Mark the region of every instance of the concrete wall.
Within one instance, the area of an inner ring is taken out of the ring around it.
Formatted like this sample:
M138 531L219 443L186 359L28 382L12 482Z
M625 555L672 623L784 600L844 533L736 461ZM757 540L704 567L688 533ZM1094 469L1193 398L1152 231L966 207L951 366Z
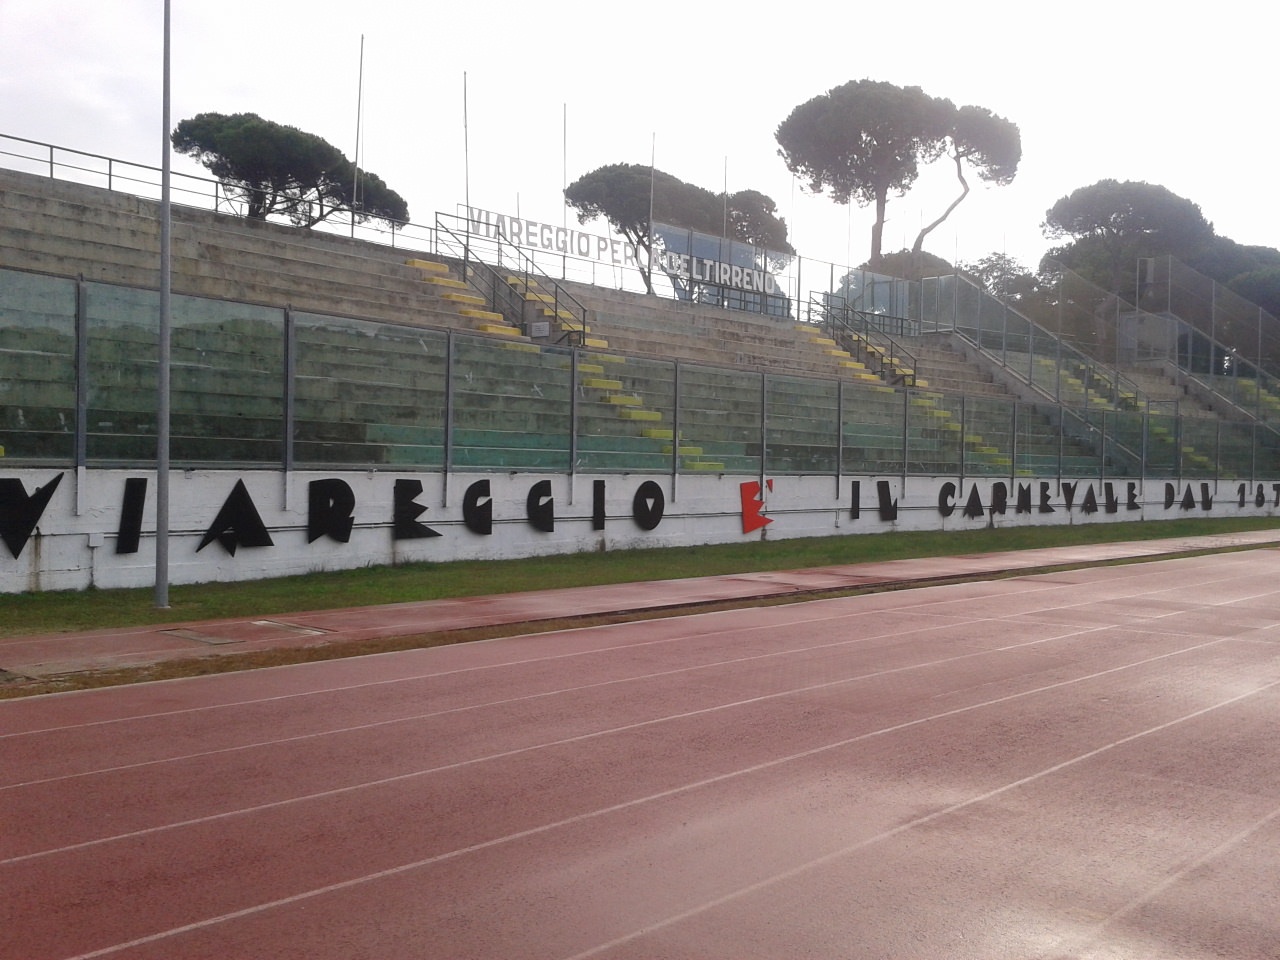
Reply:
M473 474L209 470L178 472L171 482L170 580L175 583L241 580L414 561L529 558L554 554L824 536L1169 519L1185 516L1270 516L1276 514L1280 485L1190 481L998 480L963 481L945 477L780 477L629 475ZM155 482L146 471L26 468L0 471L0 592L146 586L154 581Z

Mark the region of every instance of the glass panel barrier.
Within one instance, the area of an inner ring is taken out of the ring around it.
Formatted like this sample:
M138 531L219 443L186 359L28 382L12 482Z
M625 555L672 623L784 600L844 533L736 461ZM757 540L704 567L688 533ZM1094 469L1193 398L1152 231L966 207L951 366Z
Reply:
M1014 403L1008 400L982 397L967 397L963 406L964 423L962 432L965 452L965 474L978 476L1007 477L1013 474L1014 440Z
M207 463L282 464L284 452L284 310L254 305L177 295L172 298L171 362L171 457L177 463Z
M76 404L76 281L0 269L0 446L4 459L71 463L75 455Z
M1146 417L1145 454L1146 471L1150 475L1176 477L1180 476L1180 458L1178 452L1178 421L1176 417L1160 414L1151 414Z
M296 312L294 316L295 369L294 386L294 459L297 464L308 467L344 464L439 467L443 464L447 338L445 332Z
M887 386L857 383L845 385L843 392L843 405L840 418L842 445L842 472L849 474L901 474L904 470L904 403L907 393Z
M1059 461L1063 451L1059 430L1060 414L1058 408L1045 404L1022 403L1016 405L1016 456L1015 471L1017 476L1057 476L1059 471Z
M923 475L961 474L963 461L963 432L960 420L942 399L941 395L932 391L909 390L907 402L907 473Z
M1217 476L1219 452L1218 447L1219 420L1191 417L1181 418L1180 453L1184 477L1211 478Z
M839 384L835 381L801 377L769 376L766 380L766 471L770 473L835 474L837 465L837 439L839 420L837 405Z
M663 472L672 471L676 432L675 397L676 363L583 351L578 355L577 414L577 469L598 471ZM679 432L687 438L689 432L682 427ZM687 449L688 444L682 441L681 450Z
M682 449L689 448L691 452L681 456L680 468L682 472L728 472L758 473L761 469L761 419L763 407L762 376L754 372L682 363L679 368L679 420Z
M87 458L91 462L130 463L155 461L156 453L157 376L159 301L158 292L90 283L85 287L84 308L87 328L88 380ZM171 380L176 381L182 375L174 370Z
M1105 420L1099 412L1063 407L1061 413L1063 452L1061 470L1062 477L1087 479L1104 476L1107 439L1105 432Z
M526 470L567 470L570 465L571 407L571 375L568 351L457 333L452 340L453 423L451 427L453 467L460 468Z

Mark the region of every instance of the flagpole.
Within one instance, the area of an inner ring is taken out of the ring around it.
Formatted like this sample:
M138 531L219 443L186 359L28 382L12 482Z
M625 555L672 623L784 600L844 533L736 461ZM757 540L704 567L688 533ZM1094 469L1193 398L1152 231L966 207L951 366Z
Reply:
M469 128L468 105L467 72L463 72L463 89L464 165L464 202L467 209L468 220L470 217L469 168Z
M464 169L464 193L465 221L466 225L464 237L463 281L470 279L469 249L472 219L472 209L470 201L469 150L469 128L467 72L463 71L463 115Z
M357 117L355 143L355 149L353 159L353 180L351 204L351 234L353 238L356 222L356 209L358 202L358 192L359 170L361 138L362 114L363 64L364 42L364 35L362 34L360 40L360 48L358 78Z
M647 250L650 282L650 292L652 292L653 272L653 253L654 207L656 156L656 130L651 135L651 165L649 211L648 238Z

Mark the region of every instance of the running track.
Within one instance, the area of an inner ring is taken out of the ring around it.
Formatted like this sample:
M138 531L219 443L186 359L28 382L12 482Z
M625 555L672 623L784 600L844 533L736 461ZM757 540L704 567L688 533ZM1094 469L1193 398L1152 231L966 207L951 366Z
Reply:
M157 960L419 960L423 958L781 958L1273 958L1280 948L1280 550L1262 550L710 614L0 703L0 959L104 957Z

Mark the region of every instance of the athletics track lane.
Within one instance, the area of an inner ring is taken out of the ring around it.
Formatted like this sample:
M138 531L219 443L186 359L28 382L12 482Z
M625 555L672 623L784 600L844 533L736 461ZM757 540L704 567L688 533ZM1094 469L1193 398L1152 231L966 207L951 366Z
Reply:
M727 612L0 703L0 958L335 958L1259 957L1279 955L1280 752L1274 745L1280 690L1280 550L1266 550Z

